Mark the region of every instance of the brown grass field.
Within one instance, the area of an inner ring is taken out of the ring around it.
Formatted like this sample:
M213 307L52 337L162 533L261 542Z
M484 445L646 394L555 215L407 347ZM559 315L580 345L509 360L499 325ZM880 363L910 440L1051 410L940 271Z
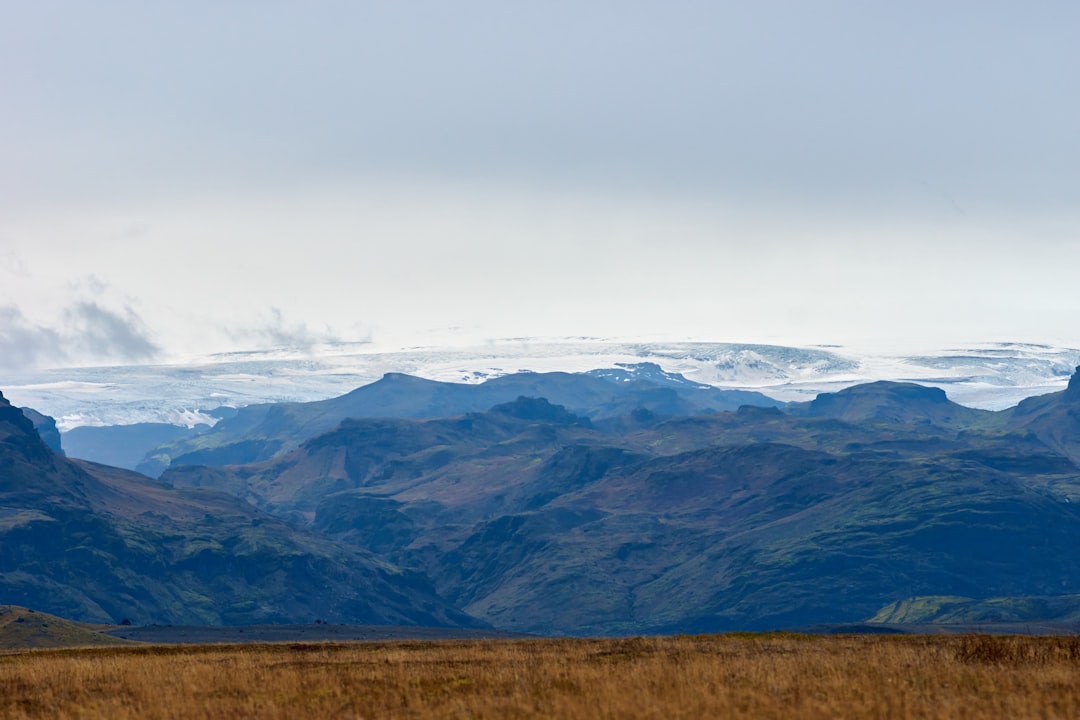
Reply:
M564 639L122 647L14 651L0 655L0 718L549 718L1080 718L1080 637L964 636L855 636L731 635L619 639Z

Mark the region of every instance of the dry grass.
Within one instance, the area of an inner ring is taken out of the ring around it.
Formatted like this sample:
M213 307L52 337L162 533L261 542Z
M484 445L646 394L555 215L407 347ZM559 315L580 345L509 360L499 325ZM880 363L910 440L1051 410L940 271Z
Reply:
M1064 718L1080 716L1080 638L965 636L895 637L722 636L629 639L249 645L245 646L169 646L28 651L0 656L0 718L315 718L338 717L441 718L793 718Z

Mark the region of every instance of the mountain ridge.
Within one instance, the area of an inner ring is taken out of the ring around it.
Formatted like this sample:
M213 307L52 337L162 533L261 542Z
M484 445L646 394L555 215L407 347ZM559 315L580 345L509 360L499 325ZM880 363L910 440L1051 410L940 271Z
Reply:
M723 390L690 382L677 382L674 374L666 374L661 383L621 375L615 380L586 373L518 373L492 378L477 384L439 382L398 373L386 373L382 379L334 398L314 402L248 406L239 410L236 416L223 420L206 433L151 450L136 470L155 477L171 464L239 464L264 460L297 447L303 440L329 430L346 418L387 417L420 419L452 416L469 412L480 412L522 396L540 397L593 420L622 415L640 407L663 414L694 414L734 409L746 403L775 407L783 404L759 393Z
M283 568L289 584L267 579L261 589L329 587L321 574L344 564L372 588L387 588L400 604L372 612L408 614L427 602L426 618L466 624L471 616L501 629L546 634L623 634L752 630L867 622L892 603L920 597L1045 597L1075 594L1080 577L1080 470L1075 453L1080 434L1075 386L996 412L963 408L938 390L901 382L878 382L824 394L811 403L673 415L657 412L682 395L654 381L642 392L633 377L564 375L513 377L504 386L527 393L552 388L593 409L591 417L543 397L519 395L484 409L435 418L354 417L247 464L172 465L157 483L133 473L60 457L44 447L23 415L8 423L0 412L0 460L14 469L0 487L0 556L19 568L0 567L0 582L17 591L38 578L38 598L76 607L87 602L71 589L57 593L56 579L75 577L82 588L107 597L78 567L127 566L124 585L153 598L161 589L133 579L149 565L163 564L207 599L188 614L215 612L219 622L252 622L253 612L223 599L256 592L245 578L249 566ZM399 408L436 407L458 389L393 375L372 392L396 394ZM237 412L235 426L289 431L302 417L330 418L325 409L286 406L251 417ZM309 593L298 604L262 607L262 618L322 612ZM283 442L288 437L236 433L234 445ZM165 559L137 549L181 537ZM325 558L290 572L304 551ZM93 611L115 619L116 598ZM59 547L67 557L24 549ZM42 534L23 539L27 526ZM645 396L657 410L637 404Z

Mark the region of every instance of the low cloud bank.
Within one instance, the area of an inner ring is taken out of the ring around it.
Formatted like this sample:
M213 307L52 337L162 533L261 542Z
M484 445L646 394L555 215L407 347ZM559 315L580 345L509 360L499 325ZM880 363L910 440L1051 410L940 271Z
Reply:
M314 346L327 343L338 343L346 340L334 328L327 326L321 330L312 328L305 322L288 322L280 308L272 306L269 319L246 327L226 329L227 333L234 342L260 349L274 349L311 350ZM349 339L350 342L370 342L370 336L360 340Z
M160 354L160 347L152 340L148 329L138 314L128 304L115 311L96 302L83 300L74 303L65 310L58 322L52 325L35 323L29 320L17 305L0 306L0 369L15 369L109 362L140 362L152 360Z

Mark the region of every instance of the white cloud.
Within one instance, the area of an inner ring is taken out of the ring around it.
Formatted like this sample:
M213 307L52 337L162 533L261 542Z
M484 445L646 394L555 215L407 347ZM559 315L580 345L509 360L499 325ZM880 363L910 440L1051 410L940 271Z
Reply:
M72 346L85 355L147 351L140 337L170 357L276 343L304 346L324 338L421 340L452 326L479 337L534 335L658 335L723 340L834 342L885 334L908 338L1025 339L1075 343L1080 261L1078 95L1068 92L1080 72L1079 5L900 4L769 2L614 3L522 2L278 4L225 3L96 5L46 0L20 6L0 29L0 81L8 101L0 121L0 279L0 305L18 310L5 321L30 358L56 356L51 333L92 338ZM84 279L89 272L110 288L105 301Z
M92 301L79 301L68 308L54 326L30 322L17 306L0 307L0 368L44 367L71 364L96 364L104 362L118 362L133 363L151 360L158 356L160 349L150 338L150 332L136 312L128 306L115 311Z
M325 325L320 329L312 327L305 321L291 322L287 321L284 313L279 307L271 307L268 319L261 318L246 325L226 327L224 331L239 345L245 349L271 349L278 348L294 350L309 350L318 344L342 342L346 337L329 325ZM357 337L354 332L347 338L351 342L362 342L369 341L370 337Z
M63 362L66 352L62 336L56 329L30 324L16 306L0 307L0 368L12 369L35 366L46 366Z

